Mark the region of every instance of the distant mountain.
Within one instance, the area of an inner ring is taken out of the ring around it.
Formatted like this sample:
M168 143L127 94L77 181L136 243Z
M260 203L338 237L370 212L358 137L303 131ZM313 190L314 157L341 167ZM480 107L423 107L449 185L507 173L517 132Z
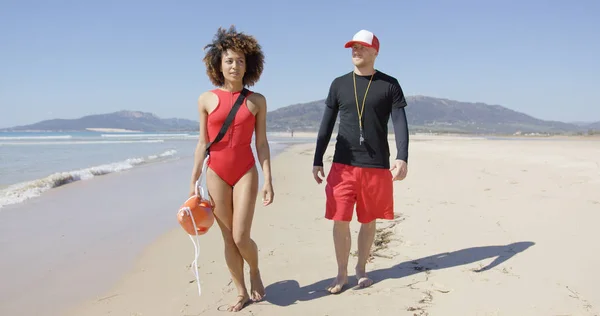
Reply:
M458 101L421 96L406 97L409 105L406 109L409 122L416 129L426 130L431 129L440 129L449 131L456 130L457 132L480 133L561 133L576 132L582 130L577 125L556 121L542 120L520 112L515 111L499 105L490 105L479 102L475 103Z
M303 103L295 104L273 110L268 113L267 118L267 126L272 131L285 131L289 130L302 131L318 131L323 114L325 105L324 100L320 100L307 103Z
M499 105L490 105L478 102L474 103L422 96L407 96L407 116L411 132L439 132L481 134L508 134L523 133L566 134L585 133L591 130L600 130L600 122L585 125L553 121L542 120L507 108ZM198 131L198 122L192 120L172 118L162 119L151 113L135 111L120 111L112 113L85 116L78 119L57 119L42 121L31 125L19 126L4 130L73 131L81 131L90 128L99 128L122 129L142 131ZM311 102L289 105L269 112L267 116L268 131L318 131L325 105L323 99ZM392 133L392 123L390 119L389 129Z
M597 122L588 124L584 126L583 127L587 129L591 129L593 130L600 131L600 121Z
M583 127L584 126L589 125L594 123L595 122L587 121L572 121L570 122L566 122L568 123Z
M554 121L546 121L497 105L490 105L483 103L473 103L423 96L408 96L406 112L409 125L412 132L441 132L507 134L519 133L559 133L580 132L584 129L574 124ZM271 130L284 131L292 129L298 131L314 131L318 130L325 104L323 100L291 105L271 111L268 116L268 125ZM390 120L390 130L392 125Z
M21 131L29 130L44 131L84 131L89 128L125 129L139 131L191 131L198 130L198 122L185 119L172 118L162 119L151 113L136 111L119 111L114 113L91 115L86 116L76 119L51 119L28 125L12 127L4 130Z

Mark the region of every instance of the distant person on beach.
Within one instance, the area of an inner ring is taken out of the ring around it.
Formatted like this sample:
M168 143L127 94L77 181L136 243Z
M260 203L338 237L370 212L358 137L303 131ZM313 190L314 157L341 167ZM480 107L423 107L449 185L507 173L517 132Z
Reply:
M351 245L351 238L349 226L356 205L357 219L361 224L358 240L358 260L355 270L359 287L369 287L373 282L366 273L366 266L374 240L376 228L376 219L385 219L389 220L394 219L393 181L405 179L407 172L408 148L409 139L405 108L407 104L401 87L397 79L374 68L374 64L380 48L379 39L371 32L362 29L354 35L351 41L345 44L345 48L351 48L354 70L334 79L330 87L322 120L317 138L312 172L316 182L320 185L325 177L323 166L323 157L331 137L336 119L339 112L340 124L331 169L327 177L325 218L333 220L333 237L338 267L337 277L328 288L329 293L339 293L348 282L347 266ZM391 115L393 124L397 154L390 169L390 151L388 143L388 123Z
M230 126L221 141L215 143L209 148L208 165L206 173L207 187L211 198L214 202L214 214L223 236L226 262L237 290L238 295L235 301L229 306L228 311L238 311L251 301L260 301L266 295L259 270L257 245L250 237L251 228L258 191L259 176L251 146L254 131L257 156L264 175L264 184L262 190L263 206L271 204L274 196L272 182L270 160L270 151L266 133L266 122L267 106L265 97L259 93L248 90L243 102L236 113L235 120ZM235 27L231 26L228 31L220 27L211 44L204 47L209 49L203 60L206 64L208 77L217 88L202 93L198 99L198 108L200 120L199 140L196 148L190 188L190 197L195 191L195 182L199 179L206 154L207 143L214 141L238 97L245 87L254 85L259 79L263 71L264 57L261 47L254 37L236 31ZM251 289L249 294L244 281L244 260L249 264Z

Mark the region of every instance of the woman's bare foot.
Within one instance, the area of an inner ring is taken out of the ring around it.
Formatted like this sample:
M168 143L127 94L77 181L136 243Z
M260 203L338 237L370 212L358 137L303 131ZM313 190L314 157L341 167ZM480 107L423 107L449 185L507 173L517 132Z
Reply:
M236 297L237 299L232 305L228 307L227 311L233 312L237 312L239 311L246 306L246 305L250 300L250 299L247 293L243 295L241 294Z
M328 292L332 294L336 294L340 293L343 288L347 283L347 275L338 275L336 278L330 285L327 289Z
M356 269L356 277L358 281L358 284L359 288L365 288L370 286L374 283L373 282L368 276L364 270L362 270Z
M252 271L250 272L251 290L251 299L256 302L261 301L265 296L265 289L261 279L260 272L258 271L254 272Z

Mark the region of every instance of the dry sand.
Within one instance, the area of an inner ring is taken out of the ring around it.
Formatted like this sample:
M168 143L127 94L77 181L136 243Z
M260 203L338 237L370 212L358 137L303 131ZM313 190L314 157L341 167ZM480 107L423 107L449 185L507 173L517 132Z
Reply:
M310 174L314 144L295 146L277 157L273 163L276 198L273 205L264 208L258 203L252 235L259 247L260 264L267 295L265 301L247 306L239 315L499 315L600 315L600 295L598 291L600 256L595 245L600 217L600 143L596 141L542 141L518 140L496 141L462 138L412 137L408 179L395 183L396 220L380 221L373 260L367 267L375 283L371 288L358 290L352 273L350 288L338 295L328 295L324 290L336 272L331 232L332 223L323 218L324 184L317 185ZM222 315L225 307L236 295L224 262L220 233L216 225L201 239L200 278L204 294L199 298L190 265L193 258L193 246L187 235L178 229L167 233L145 250L133 270L111 290L77 307L70 315L158 315L162 316L191 315ZM353 221L353 253L356 248L358 224ZM355 257L351 256L349 271L353 271ZM325 157L331 157L334 149L330 147Z

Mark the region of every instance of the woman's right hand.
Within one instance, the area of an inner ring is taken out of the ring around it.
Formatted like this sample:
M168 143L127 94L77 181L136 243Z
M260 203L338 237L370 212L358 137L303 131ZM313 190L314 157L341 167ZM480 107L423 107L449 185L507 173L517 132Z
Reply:
M191 197L195 195L196 194L195 181L190 187L189 195L187 196Z

